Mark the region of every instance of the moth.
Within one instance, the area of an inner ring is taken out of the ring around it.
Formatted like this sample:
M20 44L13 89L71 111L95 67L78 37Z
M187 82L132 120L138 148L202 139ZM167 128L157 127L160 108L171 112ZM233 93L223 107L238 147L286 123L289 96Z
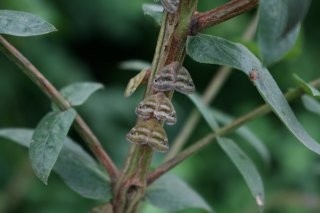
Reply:
M161 0L161 2L166 11L170 13L175 13L177 11L180 1L181 0Z
M192 79L187 69L184 67L178 62L171 62L173 63L167 65L163 67L155 77L153 81L153 88L154 88L158 91L162 91L175 90L182 93L186 94L190 94L194 92L195 91L195 87Z
M137 74L137 75L130 79L130 81L128 83L124 93L124 96L127 97L131 96L142 82L147 79L150 74L150 68L145 68Z
M156 151L161 152L167 152L169 148L167 135L161 124L156 120L154 119L149 119L151 120L142 121L144 120L139 120L135 126L127 133L126 137L129 142L139 145L147 144L151 147Z
M139 105L137 106L135 111L138 116L143 118L144 119L148 119L154 116L157 120L161 121L165 121L167 125L173 125L176 123L177 119L175 110L171 102L164 94L165 93L159 92L161 93L158 93L148 97L141 101Z

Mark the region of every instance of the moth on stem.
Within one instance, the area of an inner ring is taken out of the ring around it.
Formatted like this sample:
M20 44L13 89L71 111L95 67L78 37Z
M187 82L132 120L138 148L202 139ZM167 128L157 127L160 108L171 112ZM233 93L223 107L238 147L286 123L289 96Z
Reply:
M150 119L151 117L155 117L156 119L160 121L164 121L168 125L173 125L177 122L176 112L170 100L166 97L164 93L161 92L154 95L148 97L141 101L139 105L137 106L135 111L138 116L144 119Z
M152 147L155 151L164 152L168 151L169 147L168 143L168 139L165 131L160 123L155 119L150 119L148 120L138 120L137 124L131 129L127 135L127 140L132 143L139 145L147 144Z
M160 91L164 91L175 90L181 93L186 94L190 94L194 92L195 91L195 87L192 79L187 69L180 64L180 62L175 61L163 67L155 77L152 85L155 90Z

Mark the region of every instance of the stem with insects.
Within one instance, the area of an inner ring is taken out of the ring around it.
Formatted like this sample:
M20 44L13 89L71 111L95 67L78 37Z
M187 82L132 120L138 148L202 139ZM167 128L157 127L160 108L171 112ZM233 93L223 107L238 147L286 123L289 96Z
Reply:
M126 161L124 169L117 182L114 189L114 199L112 200L113 210L115 213L119 212L124 212L131 201L130 209L134 205L136 209L136 198L143 196L146 186L145 182L148 169L150 165L153 151L152 152L152 148L147 145L143 145L141 146L133 144L131 148L130 152ZM165 32L168 13L165 13L163 18L162 23L159 34L155 52L148 84L146 89L145 96L146 96L150 93L151 87L152 79L155 73L158 68L161 57L163 47L163 43L165 36ZM126 195L131 194L130 197Z
M155 75L163 66L174 61L178 61L182 62L184 55L185 44L188 36L190 23L197 4L197 0L191 0L189 1L182 1L180 4L179 9L176 13L172 14L165 12L162 21L154 58L152 64L151 72L146 90L145 97L149 96L153 94L152 82ZM139 145L133 145L127 159L125 167L121 176L115 187L114 192L115 197L112 201L115 213L126 212L136 212L140 201L144 195L147 184L146 178L150 167L153 151L148 145L137 146ZM169 92L168 96L173 96Z
M229 124L219 129L214 133L209 134L197 141L192 144L194 144L178 154L160 166L148 176L148 184L152 183L161 176L180 163L194 154L199 152L206 146L212 142L218 137L223 136L227 134L232 132L246 123L250 121L268 113L272 111L270 105L265 104L236 119ZM293 100L300 97L306 92L300 87L286 93L285 98L289 101ZM309 83L312 86L318 88L320 87L320 79L317 79Z
M2 36L0 36L0 50L22 70L49 98L52 102L56 104L62 111L69 109L71 107L69 103L58 91L42 74L36 67ZM74 127L82 138L86 143L96 157L105 168L109 175L112 181L114 181L118 175L118 170L117 168L109 156L105 151L102 146L100 142L85 122L80 115L77 115L74 123Z

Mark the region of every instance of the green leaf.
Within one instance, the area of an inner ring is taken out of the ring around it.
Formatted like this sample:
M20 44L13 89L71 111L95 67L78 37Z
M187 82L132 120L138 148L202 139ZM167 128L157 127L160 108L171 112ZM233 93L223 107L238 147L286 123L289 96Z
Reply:
M231 159L238 169L244 178L252 194L255 199L258 206L261 207L264 205L264 189L262 180L258 172L253 163L245 153L235 144L234 144L232 140L224 138L218 137L217 138L218 143ZM219 127L209 108L204 104L199 96L195 94L189 95L188 96L195 105L213 131L217 130Z
M199 34L199 35L191 37L189 35L187 43L187 52L190 57L194 60L201 63L225 65L241 70L245 70L248 74L253 68L258 69L262 66L260 62L246 47L241 44L231 42L222 38L203 34Z
M151 64L149 62L138 60L127 60L129 61L124 61L119 64L119 68L122 69L127 70L131 70L140 71L146 68L151 67Z
M65 142L67 142L61 152L57 161L54 167L54 171L59 175L70 188L84 197L92 199L101 200L107 200L111 199L111 187L107 175L101 169L93 159L80 147L69 139Z
M248 127L243 126L239 128L235 131L235 132L250 144L253 148L257 149L256 150L260 155L266 164L269 164L270 162L270 154L268 150L264 144ZM224 125L229 123L234 120L234 118L220 111L215 109L216 110L211 110L215 119L220 123L224 124Z
M319 115L320 115L320 103L313 97L308 95L304 95L301 97L304 107L305 105L305 108L311 112L315 113Z
M185 209L194 208L206 210L208 213L213 211L203 198L182 180L176 176L170 174L166 174L153 183L148 189L146 195L146 200L155 206L170 211L177 211Z
M72 123L76 116L76 112L72 109L61 112L51 112L44 117L40 122L35 130L34 134L33 134L29 149L29 155L31 162L32 167L37 177L46 184L51 171L59 155L67 134L70 128Z
M3 129L0 129L0 137L2 137L15 142L22 146L26 147L28 148L30 144L34 131L29 129L17 128L7 128Z
M250 158L230 139L224 138L220 138L218 142L222 148L233 162L236 166L244 178L251 191L252 195L254 195L257 205L261 208L263 207L264 203L264 194L263 183L259 173Z
M320 98L320 92L315 88L310 85L298 76L299 75L293 74L293 76L296 81L299 85L300 86L301 86L306 93L310 95L315 97Z
M103 88L104 87L103 85L99 83L84 82L82 83L75 83L65 87L60 90L60 93L68 100L72 107L73 106L78 106L83 104L92 94L98 90ZM52 104L53 111L58 109L56 105L55 107L55 104Z
M304 17L308 9L311 0L302 1L298 0L261 0L259 3L259 15L258 36L258 40L261 54L263 61L266 66L270 65L276 62L282 58L294 45L298 36L300 28L300 23Z
M70 139L66 138L60 154L54 166L53 171L57 173L71 189L78 193L84 197L92 199L103 200L109 200L111 197L111 190L109 181L107 175L104 173L102 171L98 165L87 152L84 151L80 146ZM34 131L30 129L0 129L0 137L6 138L23 146L29 147L31 140Z
M5 34L17 36L31 36L40 35L56 31L56 28L52 25L41 18L35 15L29 13L17 11L7 10L0 10L0 34Z
M320 154L320 144L311 137L306 131L297 119L277 84L269 72L251 52L247 48L240 44L234 43L221 38L205 35L200 35L193 37L189 37L187 45L187 53L196 61L203 63L226 65L243 71L246 75L250 76L254 75L256 77L252 81L265 101L268 103L279 118L298 140L302 143L309 149L315 153Z
M99 83L84 82L82 83L78 83L72 84L66 87L65 87L60 91L63 96L67 99L72 106L78 106L83 104L92 94L98 90L103 88L104 87L103 85Z
M161 5L157 4L143 4L142 7L143 10L145 15L148 15L152 17L158 25L161 25L162 16L163 12L163 7Z
M311 0L302 0L304 1L298 0L280 0L283 2L282 5L280 13L285 13L286 15L286 24L282 31L281 35L284 36L294 29L298 24L302 22L306 15L310 6ZM270 3L265 0L261 0L264 2L261 4L267 4ZM281 4L281 2L276 2L277 4ZM284 15L282 14L278 14L278 15L282 16Z

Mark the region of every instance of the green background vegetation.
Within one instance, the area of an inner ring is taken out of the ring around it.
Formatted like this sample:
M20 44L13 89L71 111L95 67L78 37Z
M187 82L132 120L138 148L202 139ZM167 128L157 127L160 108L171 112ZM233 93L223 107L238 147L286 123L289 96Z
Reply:
M142 3L152 3L152 0L103 0L87 1L71 0L67 1L59 0L1 0L0 9L9 9L25 11L37 14L56 26L59 31L44 36L24 38L6 36L25 56L29 58L50 81L58 88L77 82L86 81L99 81L107 87L93 96L79 111L91 126L117 164L121 166L130 146L125 138L126 132L134 125L135 119L134 108L142 96L143 88L129 98L124 98L123 93L127 82L135 73L131 71L124 71L117 68L120 62L131 59L140 59L151 62L157 37L158 27L150 17L144 16L141 7ZM271 154L272 159L269 165L265 165L257 153L240 138L235 135L234 139L248 154L254 161L264 180L266 195L266 212L293 213L320 212L320 157L308 150L292 136L274 115L270 114L247 124L267 146ZM0 139L0 213L6 205L10 212L87 212L98 202L85 199L69 189L57 175L51 175L47 186L41 183L32 172L28 159L27 150L13 143ZM257 212L255 202L239 172L217 144L213 143L204 150L173 170L203 196L217 212ZM0 128L9 127L25 127L34 128L38 122L50 108L50 102L32 82L12 63L4 55L0 54ZM319 2L313 1L305 21L297 44L284 60L269 69L283 91L296 86L291 73L296 73L304 79L308 81L319 76L319 42L320 30L317 26ZM212 106L234 116L240 116L264 102L247 77L235 70ZM254 12L250 12L206 31L211 34L224 37L233 41L241 41L241 35ZM196 85L197 91L201 93L210 79L215 73L218 67L197 64L187 57L185 65L189 70ZM192 106L189 100L181 94L175 94L174 103L178 116L178 123L172 127L166 127L170 142L177 135L190 111ZM320 142L319 124L320 117L306 111L299 100L292 102L292 106L299 119L308 131ZM190 143L210 131L205 122L201 121L189 141ZM221 0L201 0L198 10L203 11L226 2ZM154 161L155 165L162 160L163 154L157 154ZM249 42L248 47L255 50L256 42ZM77 135L71 132L71 136L81 143ZM149 206L147 212L157 212Z

